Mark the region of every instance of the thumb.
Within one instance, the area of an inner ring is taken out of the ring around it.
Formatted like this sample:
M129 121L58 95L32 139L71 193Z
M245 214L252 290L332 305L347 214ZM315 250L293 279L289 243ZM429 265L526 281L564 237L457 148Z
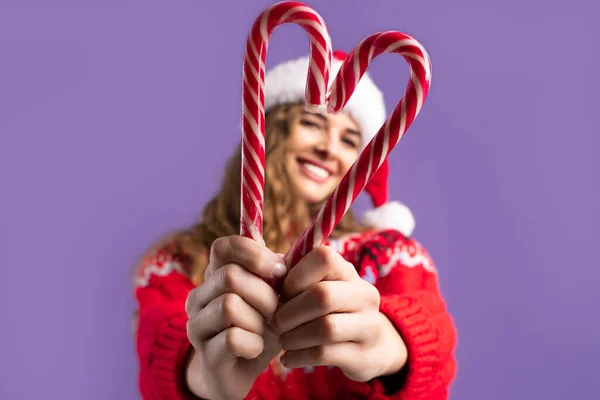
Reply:
M287 274L287 269L285 259L285 255L280 253L275 253L278 259L278 263L280 264L280 271L283 271L279 273L278 272L278 276L274 278L264 279L278 294L281 293L282 288L284 279Z

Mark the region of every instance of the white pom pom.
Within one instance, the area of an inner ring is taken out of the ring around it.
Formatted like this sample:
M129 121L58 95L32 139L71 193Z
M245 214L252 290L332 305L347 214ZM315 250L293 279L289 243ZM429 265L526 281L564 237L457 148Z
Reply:
M410 237L415 227L415 220L411 211L404 205L398 202L389 202L381 206L366 212L361 219L363 223L369 225L382 229L393 229L398 231L404 235Z

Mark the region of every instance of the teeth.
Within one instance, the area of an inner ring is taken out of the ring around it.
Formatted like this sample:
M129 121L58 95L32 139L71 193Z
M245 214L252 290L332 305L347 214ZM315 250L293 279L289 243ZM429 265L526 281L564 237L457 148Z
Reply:
M329 173L329 172L324 169L312 164L307 163L303 163L303 166L311 172L321 178L328 178L330 174Z

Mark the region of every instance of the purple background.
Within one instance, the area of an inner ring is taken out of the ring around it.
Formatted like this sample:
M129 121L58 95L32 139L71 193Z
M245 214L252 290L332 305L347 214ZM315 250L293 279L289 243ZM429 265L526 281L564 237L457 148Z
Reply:
M218 187L223 163L239 139L241 65L247 29L268 1L88 2L1 1L0 10L0 252L2 259L0 286L0 399L137 399L135 357L130 322L134 302L129 276L134 260L158 235L191 222ZM428 247L440 268L441 286L459 331L459 373L453 386L452 399L532 399L599 398L598 358L600 353L598 230L600 219L599 103L598 5L583 2L506 0L501 2L433 1L321 1L309 1L327 20L335 47L348 51L363 37L380 30L399 29L415 36L429 51L433 64L432 91L420 115L391 157L393 177L392 197L409 204L417 218L416 236ZM369 70L386 92L389 108L398 101L408 78L404 61L395 55L383 55ZM269 51L268 65L309 50L305 33L295 25L277 29Z

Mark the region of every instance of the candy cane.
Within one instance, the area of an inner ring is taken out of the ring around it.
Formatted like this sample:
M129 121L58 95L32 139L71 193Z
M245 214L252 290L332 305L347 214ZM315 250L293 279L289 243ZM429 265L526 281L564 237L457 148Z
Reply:
M242 105L242 162L241 197L240 234L263 243L263 213L265 146L265 119L264 102L265 66L268 43L272 33L278 26L288 23L296 23L306 30L310 39L310 61L306 89L306 103L308 109L325 110L332 54L331 40L325 23L319 14L311 8L299 2L281 2L268 7L255 21L249 34L246 45L243 72Z
M338 187L329 197L324 206L303 233L286 256L286 263L292 267L308 252L324 242L385 159L403 136L418 114L427 96L431 80L431 65L429 57L424 48L413 38L403 33L395 31L388 31L371 35L363 40L348 56L335 79L328 101L328 107L331 112L339 112L349 99L372 60L380 54L391 52L402 55L409 64L410 78L404 95L386 122L366 147L341 181Z

